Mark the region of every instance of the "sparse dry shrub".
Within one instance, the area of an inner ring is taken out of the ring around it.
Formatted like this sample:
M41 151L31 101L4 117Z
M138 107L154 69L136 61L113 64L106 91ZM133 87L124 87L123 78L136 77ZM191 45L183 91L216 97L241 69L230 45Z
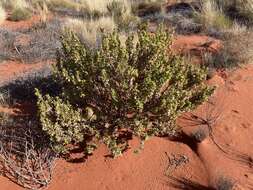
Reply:
M10 118L4 118L0 126L0 155L1 173L12 181L18 184L27 189L39 189L44 188L50 183L52 175L52 171L54 164L55 154L50 148L47 138L39 131L42 131L34 126L38 126L33 122L25 122L24 123L25 119L17 118L12 120L12 122Z
M59 152L64 153L68 151L69 144L78 145L84 148L85 153L91 153L99 141L104 142L111 151L113 156L119 156L128 146L128 140L135 136L139 137L143 141L148 137L154 135L175 135L177 130L175 120L180 113L191 110L206 100L209 95L213 93L213 89L206 86L203 82L206 78L206 70L190 64L185 63L182 57L175 56L168 47L172 42L172 36L161 27L158 31L153 34L149 33L146 27L141 27L138 31L138 37L136 46L133 41L133 36L130 35L123 46L116 31L103 37L101 46L94 51L79 41L76 35L71 32L66 32L62 40L62 49L58 55L58 59L55 69L55 75L63 86L62 94L57 97L47 95L43 96L37 90L38 102L38 114L42 128L50 137L55 149Z
M223 45L226 46L229 50L229 52L234 61L238 64L244 64L253 63L253 48L252 50L253 42L253 31L251 30L247 30L244 32L242 32L236 35L230 34L232 35L227 35L226 43Z
M205 53L202 55L202 59L204 63L208 66L212 68L233 68L236 66L243 64L248 64L253 63L253 49L251 48L253 45L253 32L250 30L247 30L243 31L230 31L226 33L225 32L223 46L220 50L219 52L213 53Z

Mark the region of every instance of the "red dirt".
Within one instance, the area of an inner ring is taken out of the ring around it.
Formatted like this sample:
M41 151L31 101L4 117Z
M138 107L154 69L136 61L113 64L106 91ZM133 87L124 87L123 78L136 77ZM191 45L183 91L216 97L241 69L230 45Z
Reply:
M35 15L30 18L30 19L22 21L17 21L19 22L14 21L6 20L1 24L1 27L11 30L15 31L16 30L24 29L28 29L32 27L34 25L39 23L40 21L40 17L39 15Z
M198 55L204 51L214 52L214 53L218 51L221 47L221 43L219 40L212 38L208 36L192 35L189 36L177 35L172 46L173 50L176 50L177 52L186 53L190 52L192 53L193 51L197 53Z
M198 144L196 152L192 151L190 147L182 143L173 142L167 139L155 137L147 141L143 150L139 154L133 152L138 147L138 143L135 138L131 143L131 149L124 153L124 156L116 159L105 157L108 153L104 145L101 145L89 159L82 163L69 163L63 160L58 160L54 173L52 182L48 189L51 190L79 190L83 189L94 190L124 190L128 189L135 190L152 190L177 189L169 182L169 177L165 175L169 165L169 160L166 154L183 155L189 158L189 163L180 165L175 171L170 174L174 177L185 178L204 186L210 186L215 187L217 178L221 176L231 178L237 183L237 189L249 189L253 180L253 165L251 165L251 160L253 156L253 143L252 139L253 129L253 100L252 96L253 92L253 65L248 65L226 75L226 80L216 74L208 83L218 86L215 95L218 105L218 110L221 114L221 118L214 128L215 140L224 147L229 150L230 154L225 154L215 145L213 141L209 138ZM22 64L13 62L10 64L4 63L0 65L0 81L10 80L15 75L21 75L24 73L38 68L41 64ZM207 41L208 37L197 36L185 37L180 36L174 44L175 48L193 49L203 44L203 39ZM4 177L0 177L0 183L1 189L8 190L17 190L22 188L14 184ZM197 128L187 125L182 127L186 131L191 132ZM206 114L200 106L195 112L200 115ZM243 160L236 161L243 153L250 155ZM210 46L214 49L219 47L220 43ZM5 108L0 111L12 111L9 109Z
M53 63L51 62L42 62L34 64L28 64L22 63L15 61L5 61L1 63L0 64L0 84L5 81L10 81L15 78L21 77L26 73L28 73L32 71L37 71L45 67L45 65Z
M85 188L90 190L101 189L108 189L112 190L121 189L134 189L138 190L155 189L174 189L169 182L169 178L165 176L169 161L165 153L178 155L180 154L185 155L190 159L189 163L178 167L173 174L174 177L184 177L202 185L210 185L214 186L218 177L222 176L234 179L237 185L238 189L249 189L250 184L253 179L252 165L233 160L239 158L232 154L224 154L209 138L199 144L197 152L199 157L186 145L180 143L172 142L166 139L156 137L147 141L143 150L138 154L132 152L138 147L137 139L131 142L133 148L127 151L124 156L116 159L106 158L107 150L103 144L85 163L68 163L63 160L58 160L52 183L48 189L51 190L77 190ZM223 79L216 75L210 82L219 86L215 95L218 99L217 103L219 108L221 108L222 117L215 127L214 132L216 141L228 150L233 152L238 151L245 153L252 157L253 153L252 147L253 121L252 115L253 113L253 99L251 95L253 92L253 66L249 65L247 67L239 69L229 75L226 82L222 81ZM19 189L16 185L11 183L6 179L0 177L0 183L4 189L9 190ZM204 113L201 107L196 112L200 115Z
M205 185L207 181L206 176L203 176L204 168L197 157L187 146L171 142L165 139L159 138L153 138L146 142L145 149L138 154L133 153L134 148L126 152L122 158L113 159L103 157L108 153L105 147L101 146L92 157L90 157L86 163L79 164L67 163L64 161L59 161L56 170L53 182L49 188L51 190L70 189L77 190L85 188L91 190L99 189L104 190L108 189L112 190L117 189L121 190L130 189L168 189L168 179L165 175L166 169L168 166L169 161L165 153L182 154L187 155L192 160L190 164L186 165L181 168L181 173L183 170L187 177L192 176L192 180L200 181ZM136 139L131 144L137 144Z
M134 189L138 190L155 189L175 189L170 185L168 185L168 178L164 175L168 166L168 160L164 152L189 156L190 163L182 166L172 175L183 177L199 183L203 185L211 185L215 187L216 181L218 177L225 177L234 179L237 185L237 189L248 189L253 178L252 166L234 160L233 154L225 154L214 144L210 138L207 139L198 145L198 157L188 146L160 138L152 138L146 142L144 149L140 154L133 153L134 148L125 153L123 157L118 158L114 160L103 157L108 153L103 145L85 163L79 164L67 163L59 159L55 172L53 181L49 189L52 190L87 189L91 190L100 189L108 189L112 190L121 189ZM219 77L215 77L211 80L216 80L220 87L218 89L216 93L218 99L217 103L221 109L222 118L214 129L215 138L218 143L228 145L229 148L253 156L252 142L253 126L253 120L252 116L253 112L253 108L251 95L253 92L253 66L248 66L231 74L226 83L221 82L221 78L217 80ZM209 81L215 84L216 81ZM199 114L203 113L200 109ZM131 142L136 144L136 141Z
M0 64L0 81L4 81L9 80L17 75L19 75L23 73L31 70L37 67L33 64L25 64L19 63L15 61L7 61L9 62L4 62Z

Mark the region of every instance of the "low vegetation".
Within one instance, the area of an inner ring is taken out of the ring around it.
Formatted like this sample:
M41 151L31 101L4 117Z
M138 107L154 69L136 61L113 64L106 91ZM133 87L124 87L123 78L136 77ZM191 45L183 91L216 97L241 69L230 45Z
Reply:
M206 31L207 30L213 29L215 30L222 31L227 29L231 27L233 23L232 22L229 17L226 16L222 7L218 6L218 4L214 1L216 0L206 0L208 1L203 1L201 2L200 11L196 11L196 15L195 16L197 20L197 22L200 22Z
M15 8L11 13L10 17L8 19L12 21L16 21L25 20L29 19L32 15L31 11L29 9L23 8Z
M116 29L117 27L112 17L100 17L102 18L88 20L80 19L68 19L65 26L69 29L73 31L78 35L82 42L83 42L90 47L94 48L99 46L98 45L100 44L102 35L102 29L104 33L109 33Z
M3 9L1 5L0 6L0 25L6 18L6 13L4 9Z
M181 114L192 110L204 102L212 95L214 88L207 86L205 82L215 74L217 70L229 69L242 64L252 63L253 57L253 0L198 0L188 3L182 2L171 5L164 0L0 0L0 25L6 20L17 22L29 19L34 15L40 15L40 21L29 28L19 28L14 31L4 25L0 29L0 60L12 60L24 63L32 63L56 60L56 64L52 68L45 67L32 77L24 75L20 80L10 81L5 84L0 83L0 106L6 106L29 101L35 107L37 115L33 117L16 118L0 113L0 163L5 169L5 175L18 184L29 189L37 189L46 187L50 182L54 159L58 156L70 156L71 151L77 147L82 150L85 156L91 155L94 150L103 142L110 150L112 158L118 156L129 148L129 140L135 137L139 138L142 149L145 140L153 136L177 136L177 138L189 138L196 143L200 143L211 135L210 131L200 127L186 137L178 127L176 121ZM193 65L185 58L176 54L171 48L174 33L179 34L202 34L217 38L222 41L222 45L218 52L201 51L200 57L203 65ZM173 156L169 157L171 167L168 167L168 173L172 176L172 171L182 164L188 163L189 159L186 155ZM232 181L224 178L218 178L216 182L217 189L232 189L233 185ZM212 120L202 119L206 126ZM23 131L17 128L23 126L27 126ZM151 25L142 24L147 22ZM20 153L16 155L15 151Z
M55 68L55 74L61 84L63 84L62 95L57 97L52 97L48 95L43 96L37 91L38 101L39 116L43 130L49 135L57 151L63 153L67 151L67 145L72 143L85 145L86 151L89 154L97 142L102 141L108 146L113 156L120 155L128 146L128 139L137 136L142 140L154 135L173 135L177 132L175 120L180 113L190 110L207 99L213 90L202 83L206 78L206 70L199 68L185 63L183 59L167 52L167 45L171 43L171 35L160 28L155 34L149 34L146 29L140 29L138 33L137 45L133 44L133 36L130 36L123 45L119 38L119 34L115 32L104 36L101 45L98 50L92 51L86 46L82 44L78 38L73 33L68 32L64 35L62 43L62 50L59 54L57 64Z

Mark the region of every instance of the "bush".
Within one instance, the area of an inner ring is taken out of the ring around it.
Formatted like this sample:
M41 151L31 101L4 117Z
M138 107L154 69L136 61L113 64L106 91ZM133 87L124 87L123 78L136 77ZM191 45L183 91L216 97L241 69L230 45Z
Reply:
M182 58L174 55L168 48L172 40L172 36L161 27L155 34L149 33L146 27L141 27L138 31L137 45L133 41L134 36L129 36L123 45L119 38L119 34L115 32L104 36L100 48L96 50L91 49L84 45L80 41L74 33L67 31L62 38L62 50L58 54L58 60L54 70L54 73L63 87L61 95L55 97L47 95L43 96L37 90L38 102L38 114L43 129L49 135L54 146L58 152L67 152L70 144L85 147L85 153L91 153L99 141L104 142L109 148L113 156L120 155L128 146L128 140L135 136L143 140L150 136L157 135L175 135L177 130L175 122L178 115L184 111L188 111L204 101L214 91L202 83L206 78L206 70L189 64L186 64Z
M9 20L14 21L26 20L30 18L32 15L29 9L25 8L17 8L13 10L10 17L9 16Z

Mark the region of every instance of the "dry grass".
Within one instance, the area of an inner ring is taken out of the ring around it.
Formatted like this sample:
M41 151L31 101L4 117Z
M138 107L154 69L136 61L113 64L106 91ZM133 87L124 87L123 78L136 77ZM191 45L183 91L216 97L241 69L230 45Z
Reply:
M25 20L29 19L32 15L31 11L27 8L15 8L11 13L10 17L8 19L12 21L16 21Z
M234 31L225 34L223 45L223 47L219 52L215 53L204 53L202 56L202 60L205 64L206 65L211 68L233 68L240 65L245 64L252 64L253 62L253 49L251 48L253 45L253 31L248 30L238 29L239 31L234 30Z
M6 18L6 13L4 9L3 9L1 5L0 6L0 24L2 24L2 23Z
M37 5L37 10L39 11L40 19L40 20L42 24L46 24L48 18L49 10L47 5L44 1L41 6Z
M50 0L46 1L46 2L50 9L54 9L52 10L60 8L65 9L71 9L76 10L80 9L81 4L70 0Z
M108 4L112 3L114 1L112 0L106 0L108 1L102 0L83 0L82 3L83 4L91 11L97 11L101 13L105 13L107 12L107 8Z
M224 8L223 9L229 11L231 16L238 17L237 19L239 18L244 19L248 21L252 20L251 21L251 25L252 24L253 14L253 0L233 0L235 1L227 0L215 0L217 4Z
M19 8L27 8L29 7L29 3L27 1L23 0L0 0L0 2L3 6L4 7L8 9L12 9L11 10Z
M102 30L107 33L112 32L115 28L116 30L116 24L113 19L112 17L101 17L101 18L93 20L94 19L89 20L73 19L68 19L65 25L65 27L66 27L78 34L78 35L83 42L89 46L93 47L97 47L100 43L101 35L101 30Z
M227 29L231 27L233 23L232 22L225 14L223 9L220 7L218 5L215 0L207 0L201 2L200 12L196 12L196 18L204 27L204 28L208 30L208 29L213 28L219 30L223 30Z

